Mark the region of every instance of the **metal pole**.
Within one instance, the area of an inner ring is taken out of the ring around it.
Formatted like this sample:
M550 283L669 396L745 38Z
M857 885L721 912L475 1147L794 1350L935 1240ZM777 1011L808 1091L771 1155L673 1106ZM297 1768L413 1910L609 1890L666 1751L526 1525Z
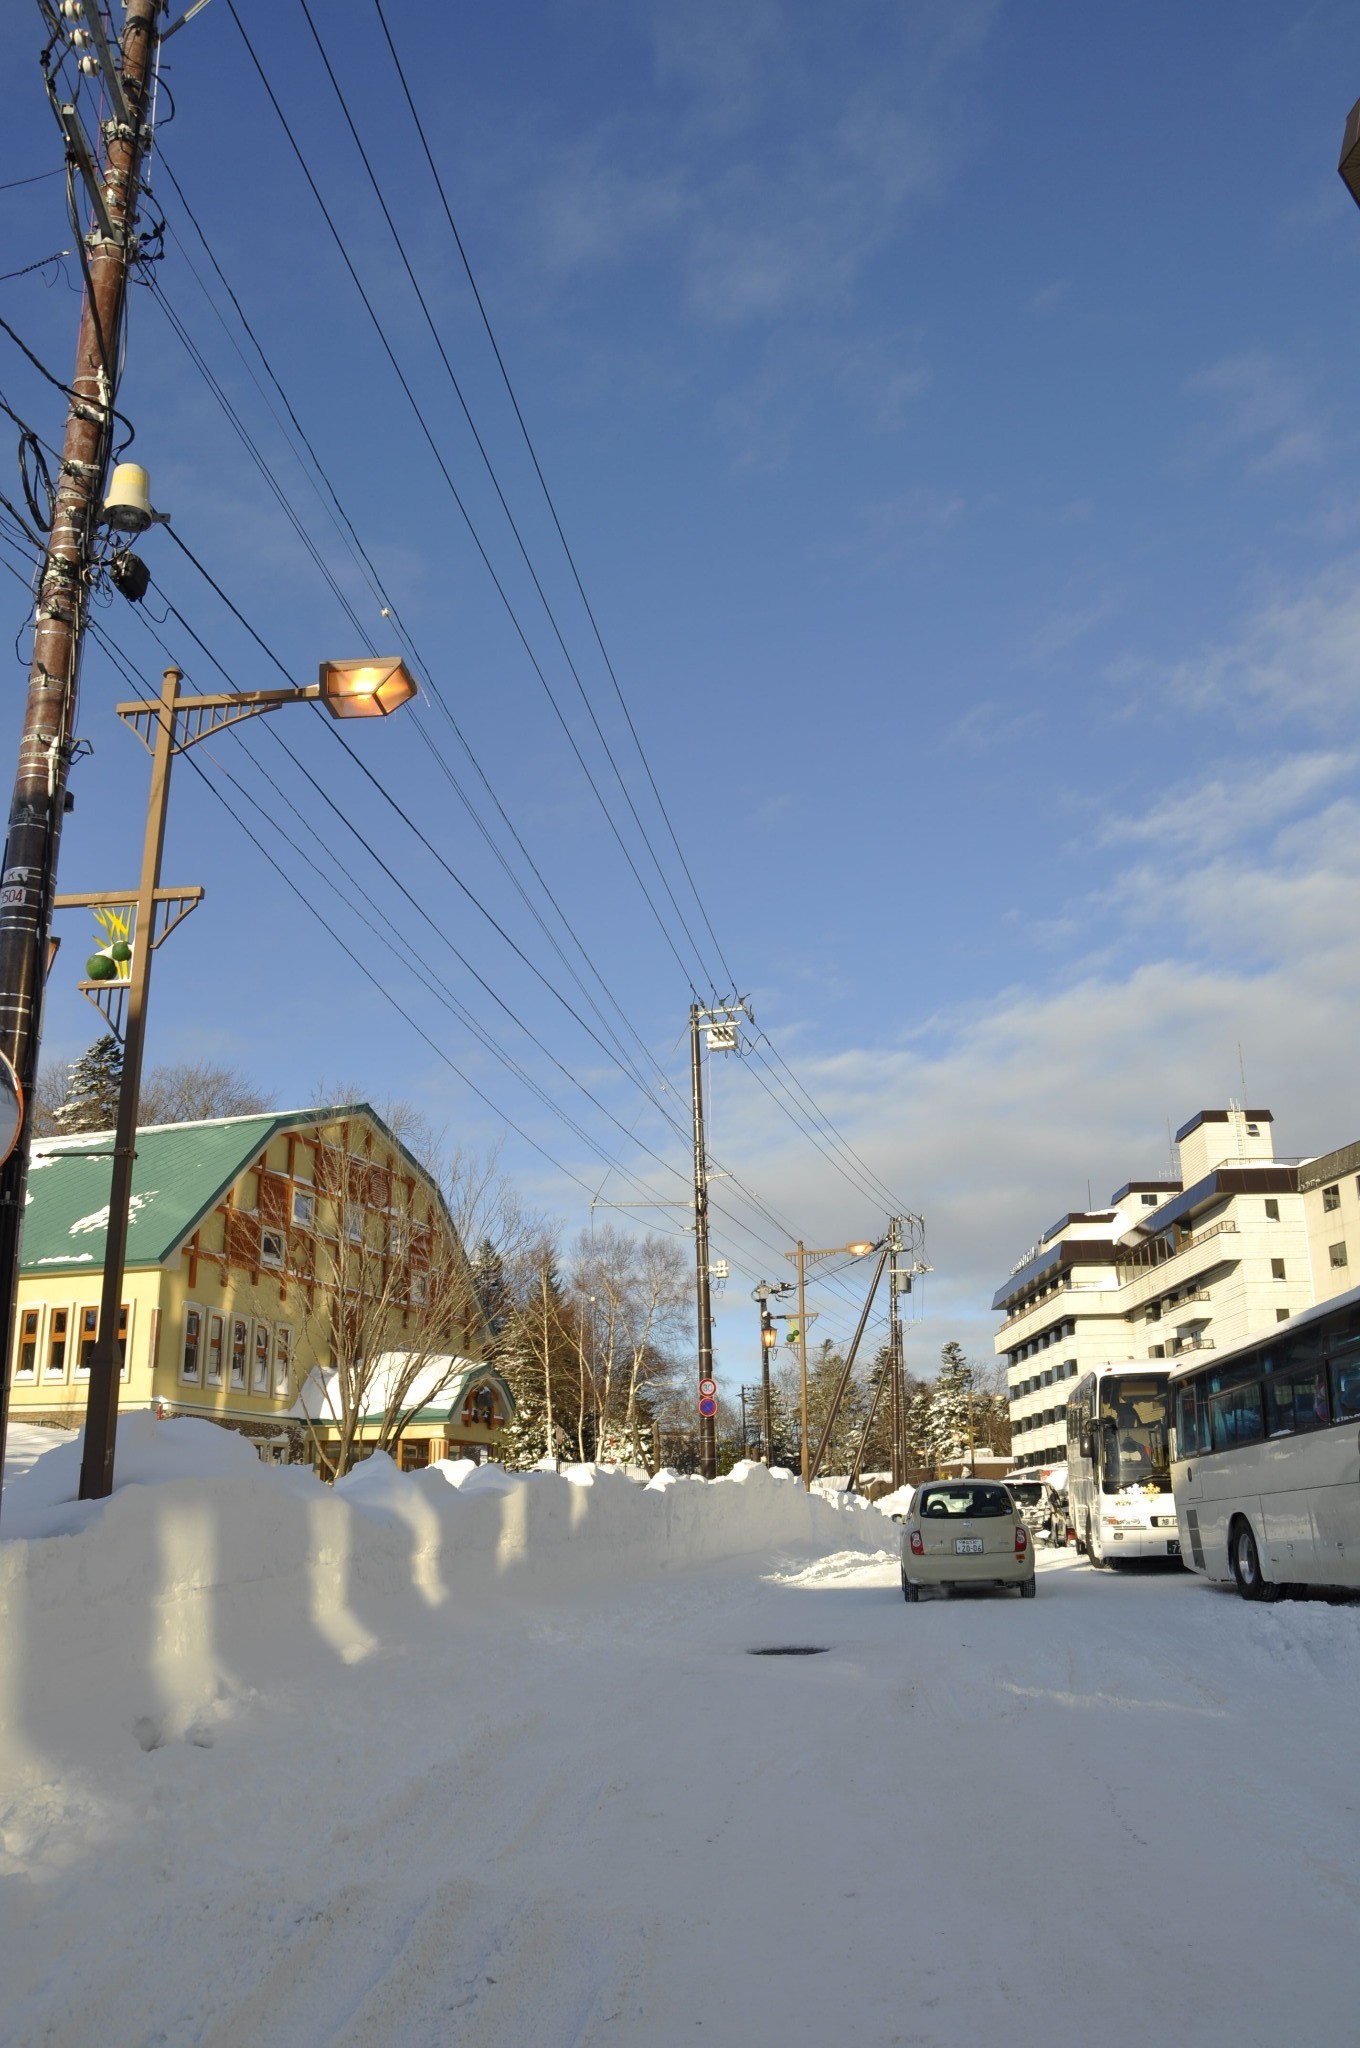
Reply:
M694 1190L698 1358L698 1379L702 1381L712 1377L712 1341L706 1156L703 1113L700 1009L697 1003L690 1006L690 1024L694 1167ZM701 1475L710 1480L716 1477L716 1418L699 1415Z
M147 998L152 964L156 900L166 823L180 671L170 667L164 672L159 717L156 725L141 874L136 898L121 1078L117 1115L98 1329L91 1360L80 1484L81 1499L104 1498L112 1491L120 1373L118 1334L134 1164Z
M808 1409L807 1330L805 1307L805 1249L803 1241L799 1241L796 1250L800 1383L800 1468L802 1484L806 1490L809 1486Z
M878 1283L889 1255L885 1242L873 1275L864 1307L846 1357L811 1466L811 1477L815 1479L826 1451L844 1393L849 1381L859 1346L867 1325Z
M770 1354L772 1347L766 1344L765 1309L762 1305L761 1325L762 1395L762 1428L764 1444L764 1461L768 1468L772 1463L772 1396Z
M901 1249L901 1219L892 1217L889 1228L890 1263L889 1268L889 1368L891 1375L890 1414L891 1458L891 1481L894 1492L903 1485L902 1432L902 1406L900 1380L901 1328L898 1303L899 1261Z
M91 569L111 454L128 266L138 253L134 234L141 169L150 136L144 118L157 41L155 19L163 0L128 0L121 42L121 82L132 121L107 125L102 183L111 236L93 232L87 239L90 285L84 297L53 517L37 598L33 655L0 881L0 1049L14 1065L27 1104L33 1101L37 1076L42 1000ZM0 1177L0 1462L4 1451L19 1270L19 1251L30 1147L29 1116Z

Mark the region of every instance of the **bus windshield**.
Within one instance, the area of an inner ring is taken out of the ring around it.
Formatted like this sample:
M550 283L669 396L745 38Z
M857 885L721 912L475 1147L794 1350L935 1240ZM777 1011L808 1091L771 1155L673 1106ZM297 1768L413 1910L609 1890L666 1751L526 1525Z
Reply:
M1163 1492L1170 1489L1168 1434L1166 1426L1167 1390L1165 1380L1128 1378L1107 1382L1101 1388L1100 1414L1103 1440L1103 1491L1112 1492L1135 1484Z

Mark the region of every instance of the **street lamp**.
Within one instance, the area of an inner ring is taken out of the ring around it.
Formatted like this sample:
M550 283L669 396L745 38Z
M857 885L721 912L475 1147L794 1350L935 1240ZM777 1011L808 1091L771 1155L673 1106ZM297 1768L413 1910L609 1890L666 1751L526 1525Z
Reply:
M1338 172L1354 200L1360 206L1360 101L1356 101L1349 114L1346 123Z
M848 1255L857 1258L867 1256L878 1247L873 1243L857 1242L838 1247L808 1250L800 1240L794 1252L786 1254L796 1265L797 1274L800 1386L801 1479L805 1489L809 1486L808 1396L805 1294L805 1270L807 1265L829 1258Z
M111 977L91 961L91 979L80 985L124 1046L116 1124L98 1331L91 1358L79 1497L104 1498L112 1489L120 1370L117 1335L124 1275L150 969L153 952L202 898L202 888L161 889L160 872L173 758L226 727L293 703L320 702L336 718L385 716L416 696L417 685L401 660L370 658L321 664L317 684L249 692L180 695L181 671L165 670L160 698L116 706L119 717L135 731L153 756L140 882L137 891L55 896L54 908L95 908L117 915L124 937L113 953L118 972Z

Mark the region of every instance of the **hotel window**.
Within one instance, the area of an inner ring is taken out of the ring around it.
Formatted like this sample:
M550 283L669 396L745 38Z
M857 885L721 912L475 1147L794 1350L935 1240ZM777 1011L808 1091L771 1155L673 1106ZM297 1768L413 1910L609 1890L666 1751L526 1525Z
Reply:
M1284 1259L1274 1258L1271 1261L1271 1269L1272 1277L1277 1280L1284 1280L1286 1276Z
M1340 1205L1339 1185L1332 1185L1323 1188L1323 1206L1324 1212L1332 1212L1338 1210Z
M66 1308L52 1310L50 1322L47 1357L44 1375L46 1379L64 1379L66 1372L66 1358L69 1312Z
M246 1319L239 1317L232 1317L231 1324L230 1383L233 1388L244 1389L246 1385L247 1358L249 1343L249 1331Z
M292 1198L292 1221L295 1226L310 1229L314 1226L315 1214L315 1198L312 1193L295 1189Z
M271 1329L267 1322L255 1322L251 1391L259 1393L267 1393L269 1389L269 1377L271 1348Z
M1264 1203L1265 1215L1267 1220L1279 1222L1280 1218L1279 1203L1277 1198L1267 1198Z
M208 1327L205 1372L205 1385L220 1386L222 1381L224 1338L224 1317L219 1313L212 1313L208 1319Z
M99 1313L97 1307L85 1307L79 1313L79 1332L77 1358L77 1372L82 1375L88 1375L98 1334Z
M184 1335L184 1350L181 1377L184 1382L198 1384L200 1376L200 1357L202 1333L202 1314L199 1308L190 1305L185 1308Z
M282 1267L284 1260L284 1242L282 1232L272 1229L264 1229L261 1238L261 1261L264 1266Z
M1333 1244L1329 1248L1329 1260L1332 1268L1346 1268L1348 1261L1345 1241Z
M274 1345L274 1392L277 1397L285 1397L289 1390L291 1367L291 1327L285 1324L281 1324L276 1327Z
M32 1380L36 1379L40 1310L30 1309L21 1314L16 1373L16 1378Z

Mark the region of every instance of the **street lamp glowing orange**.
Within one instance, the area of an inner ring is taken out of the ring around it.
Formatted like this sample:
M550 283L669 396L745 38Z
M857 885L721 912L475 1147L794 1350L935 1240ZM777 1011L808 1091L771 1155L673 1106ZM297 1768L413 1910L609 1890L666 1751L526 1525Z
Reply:
M321 663L319 673L319 695L331 715L339 719L386 716L417 696L417 684L400 658L367 658Z
M857 1257L866 1256L876 1248L873 1244L864 1242L850 1244L845 1248L848 1253Z

